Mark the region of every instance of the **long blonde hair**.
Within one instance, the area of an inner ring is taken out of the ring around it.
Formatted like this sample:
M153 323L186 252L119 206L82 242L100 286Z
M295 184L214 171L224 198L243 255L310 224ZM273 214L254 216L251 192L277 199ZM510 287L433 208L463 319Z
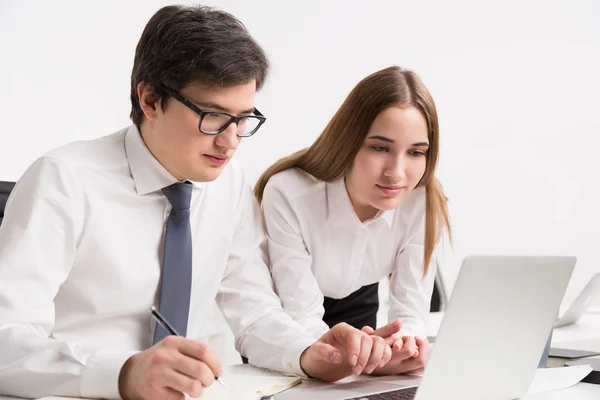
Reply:
M345 176L351 168L355 157L362 145L375 118L386 109L393 106L406 107L412 106L420 110L427 122L429 146L425 173L417 186L424 186L426 190L425 235L423 275L427 273L435 246L441 239L443 230L446 229L450 242L452 237L446 198L441 185L434 175L439 153L439 128L436 108L431 94L415 72L392 66L369 75L356 85L321 134L311 146L296 152L278 161L266 170L258 180L254 190L257 200L261 203L266 184L273 175L293 167L300 168L321 181L334 182Z

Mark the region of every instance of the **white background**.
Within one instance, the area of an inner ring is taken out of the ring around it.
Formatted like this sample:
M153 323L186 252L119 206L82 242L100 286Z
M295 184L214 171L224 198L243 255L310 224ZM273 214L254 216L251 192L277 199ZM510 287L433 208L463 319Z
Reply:
M593 0L533 1L326 1L308 0L300 1L206 1L236 15L265 48L274 68L267 84L255 104L269 119L257 135L244 141L237 155L253 182L273 161L313 142L354 85L366 75L395 63L418 72L436 99L441 125L441 156L438 174L448 194L455 237L454 247L446 246L441 256L448 284L451 289L463 256L475 253L512 254L575 254L579 260L564 301L569 303L593 273L600 272L600 164L597 158L600 130L600 2ZM109 134L129 124L129 80L135 46L148 19L166 0L38 1L0 0L0 180L16 180L34 159L47 150L73 140L88 139Z

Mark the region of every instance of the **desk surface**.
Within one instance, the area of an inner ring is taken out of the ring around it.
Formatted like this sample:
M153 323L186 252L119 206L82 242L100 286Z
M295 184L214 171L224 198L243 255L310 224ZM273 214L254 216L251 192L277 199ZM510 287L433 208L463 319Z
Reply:
M598 338L600 329L600 312L587 315L577 324L555 329L553 335L553 344L569 341ZM556 400L560 399L595 400L600 399L600 385L584 383L580 383L569 388L524 397L523 400ZM305 380L303 384L289 390L284 397L296 398L308 398L315 400L320 398L319 393L329 393L337 385L314 380ZM250 375L259 374L270 374L269 372L258 369L248 365L237 365L228 367L228 371ZM362 376L344 380L346 382L354 380L361 381L370 381L409 380L418 382L419 378L401 377L377 377ZM436 335L443 317L443 312L431 314L429 333L432 337ZM295 396L290 396L293 392Z
M553 335L552 345L580 340L598 339L600 347L600 339L598 332L600 331L600 311L585 316L576 324L555 329ZM600 399L600 385L584 383L580 383L569 388L523 397L524 400L557 400L559 399L596 400ZM315 389L331 387L331 384L315 381L305 381L303 384L289 390L299 394L305 392L308 397L314 400L319 400L318 392ZM436 336L443 317L443 313L431 313L430 317L428 334L431 336ZM395 377L376 378L361 376L356 380L368 380L372 379L381 380L385 380L394 379ZM241 370L238 368L248 368L248 373L254 367L246 366L232 366L232 368L237 368L238 374ZM553 364L556 366L564 364L564 360L556 359ZM405 376L398 379L407 379ZM600 348L596 349L600 352Z
M553 345L578 340L598 339L600 345L600 340L598 332L600 331L600 312L594 312L585 316L576 324L555 329L553 335ZM559 399L596 400L600 399L600 385L584 383L579 383L572 387L531 396L527 396L522 399L526 400L557 400ZM332 385L323 382L311 380L306 380L303 384L289 390L300 393L305 392L310 393L311 400L319 400L318 391L315 396L315 389L319 390ZM226 372L245 373L249 375L268 375L275 374L247 365L235 365L226 367ZM431 313L429 335L435 336L439 328L444 313ZM355 379L359 380L386 379L416 379L405 377L394 377L374 378L366 376L362 376ZM12 397L0 396L0 400L15 400Z
M569 388L523 397L522 400L562 400L566 399L587 400L596 400L600 399L600 385L584 383L580 383ZM293 393L298 395L298 398L308 398L312 400L319 400L319 391L330 391L336 387L339 383L332 384L314 380L305 380L302 384L289 390L285 397L296 398L296 396L289 396ZM256 368L249 365L236 365L227 367L225 371L237 374L259 375L269 375L273 373ZM341 383L353 381L366 381L375 380L385 382L394 379L418 382L420 378L401 377L378 377L360 376L345 380ZM277 400L277 395L273 398Z

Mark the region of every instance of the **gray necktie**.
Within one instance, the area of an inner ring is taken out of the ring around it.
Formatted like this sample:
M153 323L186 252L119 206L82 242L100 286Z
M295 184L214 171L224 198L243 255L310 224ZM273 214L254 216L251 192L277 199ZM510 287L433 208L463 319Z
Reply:
M191 182L176 183L162 189L172 206L168 221L165 235L159 306L159 310L164 317L181 336L186 336L190 302L192 274L192 242L190 220L190 206L192 190ZM156 324L154 339L153 343L157 343L165 337L169 335L160 324Z

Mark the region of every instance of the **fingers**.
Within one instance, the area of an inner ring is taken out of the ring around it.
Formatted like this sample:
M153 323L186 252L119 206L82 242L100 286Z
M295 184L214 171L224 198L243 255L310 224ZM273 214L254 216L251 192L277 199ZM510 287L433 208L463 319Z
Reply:
M413 376L419 376L423 373L431 351L431 346L427 340L417 337L411 337L405 336L394 343L391 353L391 358L383 367L377 368L373 372L379 374L405 374ZM373 353L375 353L377 344L373 345ZM381 361L385 358L384 354ZM413 357L416 352L417 356Z
M402 325L401 320L398 319L382 327L375 330L371 327L367 326L364 327L360 330L371 336L373 335L378 336L384 338L388 346L393 346L394 342L397 341L400 329Z
M164 379L164 386L173 390L176 392L188 394L190 396L195 398L200 397L203 391L203 387L200 381L193 379L186 375L179 373L174 370L170 370L165 372Z
M334 336L336 341L344 347L345 347L349 364L354 367L358 364L358 360L361 352L362 342L363 337L369 337L365 332L360 331L345 323L339 323L333 327L330 331Z
M203 387L210 387L214 382L215 376L212 370L203 362L179 353L175 358L174 369L178 372L200 382Z
M185 394L195 397L200 397L205 387L210 386L214 381L216 374L221 374L222 370L215 353L205 344L181 337L169 336L145 351L140 352L128 359L119 374L119 392L122 398L159 398L169 400L185 400Z
M339 350L333 346L329 345L328 343L317 342L313 345L316 349L322 360L335 364L339 364L343 361L343 357Z
M376 336L370 336L365 332L369 332L371 328L365 327L360 331L344 323L341 323L332 328L336 342L342 344L346 349L348 362L352 367L352 373L358 375L365 371L365 373L371 373L377 367L385 365L391 359L392 355L391 349L383 338ZM397 323L391 327L398 326ZM364 370L368 367L368 372Z
M369 335L373 335L375 331L372 327L368 326L364 326L361 330L362 331Z
M392 335L385 337L384 338L384 339L386 343L389 347L393 347L393 346L398 340L399 339L398 334L392 334ZM402 341L400 341L400 344L402 344Z
M369 360L370 359L373 346L373 338L361 332L360 339L360 349L357 362L353 369L353 373L356 375L360 375L366 367Z
M396 352L400 351L403 349L404 345L402 338L399 338L395 340L391 346L392 350Z
M185 395L182 393L167 387L168 388L164 388L164 394L160 394L159 397L165 400L185 400Z
M418 357L423 360L425 364L426 364L431 353L432 348L430 343L427 338L423 338L417 337L415 339L418 347L419 355Z
M426 364L431 353L432 348L430 342L425 337L424 339L417 337L416 340L419 350L419 358L421 358L424 362Z
M363 373L370 374L378 367L382 367L388 362L391 357L391 348L388 346L383 338L376 336L370 336L373 343L370 356L367 363Z
M414 376L420 376L424 371L424 369L428 361L429 356L431 352L431 346L428 340L418 337L414 338L416 344L418 347L418 356L409 358L403 361L399 364L400 368L397 372L398 373Z
M362 373L370 356L373 341L369 335L362 331L356 329L345 323L340 323L333 327L331 331L334 333L338 342L345 345L348 361L352 369L353 374L358 375Z
M423 346L427 345L431 345L430 344L427 338L423 338L416 336L415 337L415 341L416 345L420 348Z
M391 347L392 349L392 355L391 362L396 364L405 360L413 358L414 352L415 352L414 347L411 348L411 343L405 343L403 339L400 338L395 341Z
M397 338L397 334L398 334L402 326L401 320L397 319L386 325L376 330L372 334L386 339L387 344L391 346Z
M183 354L187 356L203 362L211 370L214 377L218 377L222 375L222 368L215 352L206 344L198 341L184 338L177 338L181 339L174 343L174 346ZM171 337L167 337L162 341L166 341Z
M401 339L403 339L404 345L403 347L409 355L409 357L414 357L414 358L418 357L419 354L417 345L415 339L415 337L411 336L405 336Z
M393 354L392 348L386 344L384 340L384 354L381 361L378 366L380 368L384 366L390 362L392 358Z
M203 388L211 386L214 382L214 379L222 374L222 368L217 358L216 354L209 346L204 343L182 337L168 336L159 343L160 348L156 350L156 353L166 360L171 369L165 373L165 386L175 391L188 394L193 397L198 397L202 394Z

